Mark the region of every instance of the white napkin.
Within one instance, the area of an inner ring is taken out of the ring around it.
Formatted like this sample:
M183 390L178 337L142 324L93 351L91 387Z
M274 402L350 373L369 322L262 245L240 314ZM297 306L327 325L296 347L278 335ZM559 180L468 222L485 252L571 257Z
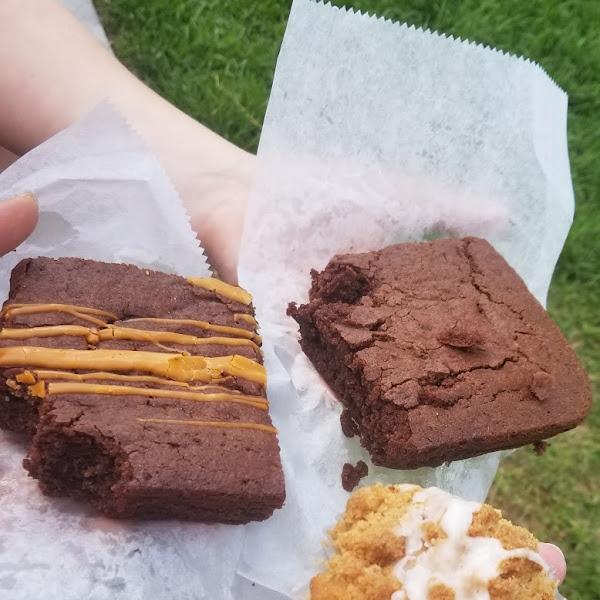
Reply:
M240 268L241 283L253 293L264 338L272 414L279 431L289 496L284 508L265 523L249 525L239 574L294 600L305 599L308 583L326 556L321 543L343 510L348 495L341 487L342 464L363 459L369 464L369 477L362 482L407 482L438 486L472 500L483 500L499 464L499 453L414 472L375 468L356 438L345 439L339 424L340 405L322 383L297 343L297 324L285 315L287 303L307 301L311 269L321 270L336 253L367 251L405 240L419 240L432 235L475 235L487 238L519 273L537 298L544 303L551 276L571 223L574 209L566 140L566 96L536 64L488 48L308 0L295 0L280 54L260 144L258 177L245 229Z
M49 599L72 600L233 600L232 589L244 532L243 527L173 522L153 523L130 523L103 519L83 504L64 499L45 498L20 464L25 454L24 442L8 432L0 433L0 598L14 600ZM80 121L36 148L0 175L0 198L27 191L35 191L40 203L40 222L32 237L14 253L0 259L0 303L7 297L9 271L21 258L29 256L75 256L107 261L122 261L187 276L210 276L210 272L179 198L161 166L108 103L103 103Z

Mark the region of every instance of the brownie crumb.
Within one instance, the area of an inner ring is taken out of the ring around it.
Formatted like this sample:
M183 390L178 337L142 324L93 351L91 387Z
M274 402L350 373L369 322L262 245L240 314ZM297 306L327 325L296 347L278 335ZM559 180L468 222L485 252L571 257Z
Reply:
M350 414L349 410L343 410L340 416L340 420L341 426L343 432L346 437L351 438L358 434L358 427L356 423Z
M536 455L539 456L543 455L551 445L548 442L541 440L533 443L533 449Z
M350 463L345 463L342 472L342 487L348 492L352 492L358 485L361 479L368 474L368 467L366 463L361 460L355 466Z

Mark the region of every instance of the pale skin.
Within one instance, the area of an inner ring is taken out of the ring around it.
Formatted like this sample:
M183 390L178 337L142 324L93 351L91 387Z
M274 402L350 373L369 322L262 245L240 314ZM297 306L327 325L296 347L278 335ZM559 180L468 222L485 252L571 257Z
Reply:
M251 184L254 156L238 148L177 109L148 88L123 66L56 0L1 0L0 5L0 145L0 169L81 117L103 99L108 98L142 136L162 163L176 186L190 215L192 224L220 275L231 283L237 281L237 261L245 209ZM28 237L37 224L38 207L36 199L31 194L0 201L0 257L12 250ZM540 544L540 554L553 569L561 582L566 573L566 562L559 548L551 544Z
M103 99L108 98L140 134L158 157L173 181L190 215L192 224L220 275L233 283L237 278L236 266L245 205L250 184L254 157L214 133L167 102L142 83L124 67L56 0L1 0L0 10L0 145L16 155L22 155L84 115ZM10 161L10 155L0 152L0 163Z

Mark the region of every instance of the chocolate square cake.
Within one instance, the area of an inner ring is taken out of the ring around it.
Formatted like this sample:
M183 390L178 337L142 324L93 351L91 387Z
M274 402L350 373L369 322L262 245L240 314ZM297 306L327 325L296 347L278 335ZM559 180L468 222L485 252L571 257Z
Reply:
M265 390L266 376L249 293L213 279L189 279L125 265L70 258L58 259L39 258L21 261L12 273L10 295L2 310L0 322L0 427L26 433L30 442L24 465L48 496L69 496L86 500L110 517L160 519L170 518L236 523L265 519L284 503L285 491L277 438L269 414Z
M291 303L288 313L300 324L301 347L346 408L341 418L346 435L357 433L376 464L397 469L430 466L535 442L572 428L584 419L592 403L588 380L566 339L514 270L487 242L476 237L394 245L375 252L335 256L321 273L313 272L309 303L298 307Z

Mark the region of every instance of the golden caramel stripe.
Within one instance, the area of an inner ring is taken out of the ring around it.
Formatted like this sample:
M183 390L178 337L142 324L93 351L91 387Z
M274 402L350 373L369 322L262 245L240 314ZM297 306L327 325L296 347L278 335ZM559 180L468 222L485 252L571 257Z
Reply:
M155 344L160 344L167 343L190 346L207 345L246 346L250 346L260 353L261 351L257 344L250 339L213 336L205 338L171 332L159 331L152 331L114 326L111 325L106 328L99 331L98 334L100 340L109 340L114 339L136 341L144 341Z
M165 348L164 343L193 346L204 345L249 346L255 349L258 353L262 352L256 343L249 339L224 337L215 336L204 338L170 332L141 330L110 325L104 325L100 330L74 325L58 325L54 326L48 326L12 329L6 328L0 330L0 339L28 339L38 337L42 338L64 336L84 336L89 344L96 344L100 341L113 340L145 341Z
M143 423L161 424L182 425L186 425L204 427L219 427L230 428L253 429L260 430L275 434L278 434L278 430L274 427L261 424L252 423L218 422L211 422L186 420L164 419L158 419L148 418L144 419L140 418L136 418L137 421Z
M51 304L9 304L4 307L0 315L8 317L19 314L33 314L51 312L63 312L84 320L97 324L107 324L93 316L104 317L109 320L118 320L118 316L108 312L97 309L72 305L58 304L53 303Z
M168 324L179 324L193 326L203 329L236 336L249 339L253 339L256 343L260 344L262 340L259 335L252 331L240 328L213 324L203 321L184 319L152 318L134 318L123 321L124 323L137 322L148 322ZM257 322L250 316L255 326Z
M65 309L65 310L55 312L64 312L74 317L88 322L92 324L97 326L101 326L106 325L106 322L98 318L82 313ZM6 312L6 317L9 318L16 314L29 314L49 312L50 311L39 310L41 311L21 311L19 308L17 313L10 311Z
M118 396L129 395L192 401L197 402L230 402L242 404L263 410L267 410L268 400L259 396L225 393L199 393L188 391L156 389L131 386L108 385L72 382L52 382L47 385L47 395L78 394L93 394Z
M249 324L256 328L258 324L256 320L253 316L243 313L234 313L234 319L236 323L239 323L240 321L244 321Z
M249 305L252 301L252 295L242 288L228 284L220 280L213 278L190 278L186 281L191 284L216 293L246 305Z
M242 394L237 390L233 390L224 386L210 385L204 385L190 386L189 383L170 380L165 378L139 375L127 375L105 372L74 373L69 371L35 370L32 372L27 370L20 374L15 378L21 383L34 384L37 378L46 380L88 381L92 380L109 381L120 381L134 383L152 383L161 385L187 388L192 390L211 389L216 388L234 394Z
M263 366L248 358L238 355L219 357L205 357L153 352L101 349L93 350L54 349L37 347L13 347L0 348L0 367L26 367L33 368L124 372L141 371L157 376L185 382L199 381L209 383L226 375L238 377L261 384L266 386L266 372Z
M56 304L19 304L15 303L6 305L0 312L0 316L8 317L19 314L34 314L48 312L63 312L98 325L107 325L104 321L91 317L91 315L101 316L113 321L119 320L118 316L109 312L97 309L72 305ZM123 322L145 321L165 323L184 324L218 332L254 340L259 344L261 343L260 336L254 332L241 328L220 325L216 325L203 321L187 319L147 318L133 318ZM242 320L256 327L258 322L250 315L235 312L234 317L236 322Z
M0 339L19 339L42 338L65 336L85 337L87 342L91 344L95 344L100 340L98 332L86 327L73 325L57 325L55 326L48 326L24 328L4 328L0 330Z

